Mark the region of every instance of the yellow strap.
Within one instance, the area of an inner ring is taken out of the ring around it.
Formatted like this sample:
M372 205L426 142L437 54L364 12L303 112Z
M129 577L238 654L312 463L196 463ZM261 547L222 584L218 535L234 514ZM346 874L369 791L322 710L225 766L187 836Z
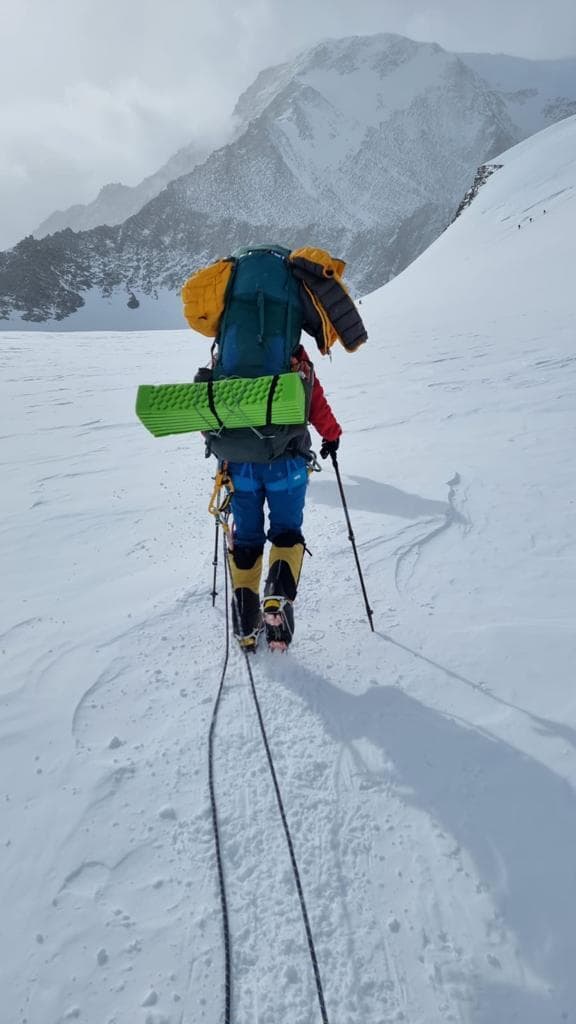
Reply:
M233 482L228 472L227 463L224 463L218 470L208 507L209 513L219 519L224 528L227 529L226 521L220 517L227 515L234 490ZM220 492L225 489L225 495L222 501L220 501Z

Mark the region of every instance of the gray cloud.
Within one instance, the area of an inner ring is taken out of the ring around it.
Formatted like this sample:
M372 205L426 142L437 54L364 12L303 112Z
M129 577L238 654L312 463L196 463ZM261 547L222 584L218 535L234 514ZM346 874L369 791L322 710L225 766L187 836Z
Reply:
M290 57L298 49L327 36L392 31L440 43L450 49L515 53L523 56L556 57L576 53L576 4L569 0L483 0L442 0L434 5L417 0L316 0L211 0L200 4L184 0L25 0L2 0L0 15L1 62L0 73L0 247L13 243L55 208L91 200L101 185L115 179L131 185L156 169L176 149L196 135L220 135L237 96L260 69Z

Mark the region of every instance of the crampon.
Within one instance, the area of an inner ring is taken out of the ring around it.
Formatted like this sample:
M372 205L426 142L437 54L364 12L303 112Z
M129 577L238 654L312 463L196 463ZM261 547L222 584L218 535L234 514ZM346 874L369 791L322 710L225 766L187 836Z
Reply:
M264 629L264 623L260 621L257 626L250 634L244 635L235 634L235 638L241 650L248 653L256 653L256 652L260 638Z
M267 642L269 650L274 651L286 652L292 639L294 631L294 614L292 602L284 597L270 595L265 598L262 605L262 613Z

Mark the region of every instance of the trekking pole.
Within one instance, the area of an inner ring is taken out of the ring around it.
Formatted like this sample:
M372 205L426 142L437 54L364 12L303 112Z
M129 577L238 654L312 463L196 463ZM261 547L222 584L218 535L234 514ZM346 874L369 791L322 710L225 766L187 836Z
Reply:
M216 590L217 580L218 558L219 536L219 525L220 525L218 517L216 517L215 524L215 539L213 560L212 564L214 568L213 579L213 586L211 595L212 597L212 607L215 607L215 602L217 594L217 588Z
M362 571L357 550L353 531L346 501L337 459L335 452L330 452L331 458L335 471L341 499L348 528L348 536L352 546L361 586L367 614L371 630L374 632L373 611L370 607L366 590Z
M213 560L212 564L214 568L212 594L212 606L214 607L217 594L216 584L217 580L219 533L219 529L221 525L226 536L229 532L228 520L230 513L230 504L233 491L233 486L227 471L227 463L221 463L214 479L214 486L208 506L208 512L215 517L215 539ZM225 497L221 501L221 494L223 486L225 490Z

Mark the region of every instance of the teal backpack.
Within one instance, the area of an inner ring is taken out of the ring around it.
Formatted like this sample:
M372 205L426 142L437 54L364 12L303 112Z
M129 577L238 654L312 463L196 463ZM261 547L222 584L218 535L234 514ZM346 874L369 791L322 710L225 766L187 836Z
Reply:
M232 270L227 285L215 343L217 350L211 369L201 368L192 384L154 386L142 385L138 392L137 413L146 427L156 436L201 429L206 442L207 452L222 460L268 462L285 454L307 454L311 448L307 423L313 380L292 372L291 359L299 347L304 315L299 282L289 263L290 250L280 247L257 246L239 250L231 255Z
M225 296L225 303L216 341L218 349L212 375L216 388L219 381L236 377L267 379L267 405L268 415L262 427L223 428L205 433L207 452L227 461L268 462L289 452L309 452L310 440L307 428L307 416L311 394L311 382L300 382L297 375L291 375L291 358L299 347L304 315L299 283L290 266L288 249L263 245L238 250L230 256L234 265ZM303 386L305 402L303 422L282 425L274 424L270 416L278 378L284 383Z
M300 284L292 271L288 258L291 251L281 247L257 246L236 251L230 258L234 265L226 293L224 308L217 337L218 355L213 371L214 380L233 377L252 378L287 373L291 368L291 358L298 347L303 323L303 309L300 293Z

